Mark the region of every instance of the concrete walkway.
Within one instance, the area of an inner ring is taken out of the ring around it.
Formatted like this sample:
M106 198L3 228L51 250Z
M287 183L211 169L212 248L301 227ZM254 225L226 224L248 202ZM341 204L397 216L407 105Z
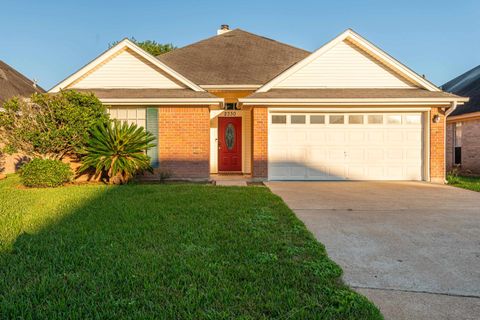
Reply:
M379 307L387 319L480 319L480 193L444 186L424 183L402 182L268 182L268 187L283 198L321 243L325 245L331 258L341 265L344 271L344 280L351 286L368 297Z

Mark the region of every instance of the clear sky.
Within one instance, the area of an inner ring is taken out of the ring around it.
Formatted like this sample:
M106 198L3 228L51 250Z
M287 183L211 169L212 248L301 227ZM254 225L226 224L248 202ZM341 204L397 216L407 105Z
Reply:
M311 51L316 49L346 29L350 27L420 74L425 74L428 79L439 85L480 64L480 0L432 1L370 1L366 0L350 1L306 1L302 0L276 1L247 0L199 1L98 0L55 1L51 0L0 0L0 33L1 37L0 58L30 78L38 79L40 85L48 89L103 52L111 42L133 36L139 40L155 40L162 43L171 43L180 47L214 35L220 24L228 24L233 28L239 28Z

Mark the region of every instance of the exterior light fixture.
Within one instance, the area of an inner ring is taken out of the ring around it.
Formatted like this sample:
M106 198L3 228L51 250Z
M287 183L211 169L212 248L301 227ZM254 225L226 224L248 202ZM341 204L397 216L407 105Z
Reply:
M432 123L439 123L440 121L440 116L437 114L436 113L433 117L432 121L434 122Z

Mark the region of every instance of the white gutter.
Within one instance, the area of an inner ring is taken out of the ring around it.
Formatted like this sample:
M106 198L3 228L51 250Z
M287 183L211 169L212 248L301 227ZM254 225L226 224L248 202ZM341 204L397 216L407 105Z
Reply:
M447 151L447 118L451 113L455 111L458 105L457 101L453 101L451 104L451 107L445 111L444 124L444 175L445 173L444 181L445 185L447 182L446 175L446 171Z
M147 98L129 99L107 98L99 99L103 104L128 105L198 105L219 104L223 103L223 98L180 98L176 99L166 98Z

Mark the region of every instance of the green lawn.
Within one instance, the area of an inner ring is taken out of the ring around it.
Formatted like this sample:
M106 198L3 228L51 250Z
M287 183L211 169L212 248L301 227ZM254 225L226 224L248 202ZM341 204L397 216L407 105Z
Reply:
M447 178L448 184L453 186L471 190L475 191L480 192L480 177L471 177L461 176L447 175Z
M130 185L115 187L100 185L71 186L53 189L26 189L19 187L18 177L12 175L0 183L0 318L71 319L101 318L226 319L382 319L374 304L340 283L341 269L328 258L323 247L313 237L285 204L265 187L216 187L208 185L173 184L165 185Z

